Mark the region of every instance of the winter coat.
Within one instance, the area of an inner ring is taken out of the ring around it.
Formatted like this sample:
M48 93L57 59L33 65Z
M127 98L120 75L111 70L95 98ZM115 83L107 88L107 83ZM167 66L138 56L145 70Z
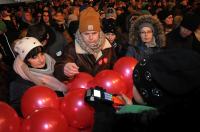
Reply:
M133 22L129 31L129 41L130 47L129 45L128 50L126 54L127 56L131 56L139 60L141 60L144 58L148 57L154 53L159 52L166 44L165 39L165 35L163 27L160 21L159 20L154 18L150 15L144 15L137 18L134 23ZM153 36L155 37L155 41L156 45L155 47L147 47L141 40L140 35L140 31L139 27L144 23L148 23L152 24L153 28L154 28L154 32Z
M35 84L29 81L22 78L18 75L17 74L16 80L15 80L10 83L9 90L9 101L10 105L14 108L19 115L22 116L21 109L20 110L21 103L21 99L25 91L29 89L31 87L35 85Z
M193 50L199 53L200 53L200 42L194 34L193 36Z
M166 47L170 49L177 48L192 49L193 38L192 35L185 38L181 37L180 32L179 34L180 30L180 27L179 27L175 29L168 34L167 33L166 38L167 45Z
M68 79L65 74L64 76L64 72L63 70L66 63L75 63L79 68L79 72L86 72L94 76L95 75L99 72L106 69L111 69L116 59L115 55L114 50L111 46L107 39L102 50L102 55L96 60L94 56L91 54L89 54L80 47L77 43L68 45L68 48L67 46L65 52L63 55L63 59L62 61L57 63L55 67L54 76L59 79L59 80L64 81L67 79Z
M17 75L16 79L10 83L9 90L9 103L16 111L19 115L20 116L22 116L21 110L20 105L21 107L21 99L23 95L30 87L35 86L36 85L32 82L24 79L18 75ZM62 97L64 96L62 92L56 91L55 91L58 96Z
M45 47L45 52L49 54L50 56L56 60L56 62L61 60L62 58L61 59L62 54L66 51L64 51L66 46L67 46L67 42L62 33L55 30L54 28L48 27L49 33L51 38L49 38L47 45Z
M9 76L12 75L8 73L10 73L9 70L10 70L6 64L5 66L5 64L1 59L2 59L1 56L1 52L0 54L0 101L8 102L8 97L9 93L8 95L9 91L9 86L8 88L10 79Z

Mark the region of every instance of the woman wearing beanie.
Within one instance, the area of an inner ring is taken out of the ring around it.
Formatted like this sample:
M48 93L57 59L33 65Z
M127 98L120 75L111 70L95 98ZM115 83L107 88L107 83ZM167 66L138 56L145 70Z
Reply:
M166 44L165 39L165 35L163 27L160 21L150 15L142 15L136 19L135 23L131 25L131 27L129 31L129 43L130 45L126 54L129 56L135 57L136 59L141 60L144 58L146 58L155 53L161 51L163 47L165 47Z
M59 95L57 96L63 96L67 89L65 85L54 77L53 74L54 70L55 60L52 58L47 54L43 52L43 48L41 43L36 39L32 37L24 37L23 39L17 40L15 44L14 49L18 54L14 62L13 67L15 72L19 75L16 80L12 81L10 85L10 102L13 107L20 113L20 100L23 94L26 90L32 86L37 85L42 85L48 87L53 90Z
M100 27L100 18L99 13L95 11L92 7L89 7L80 12L80 14L79 27L76 33L75 37L75 41L73 45L69 45L66 50L66 51L63 57L65 59L55 67L55 76L61 80L65 80L73 77L80 72L86 72L92 75L94 75L100 71L106 69L110 69L114 63L115 58L114 54L114 50L109 42L105 37L105 36Z

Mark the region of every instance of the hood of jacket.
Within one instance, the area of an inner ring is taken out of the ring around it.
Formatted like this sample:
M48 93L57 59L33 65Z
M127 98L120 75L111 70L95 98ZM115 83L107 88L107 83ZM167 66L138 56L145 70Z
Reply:
M148 23L152 24L152 25L154 29L154 34L153 34L155 38L156 43L156 47L164 47L166 44L166 37L164 31L163 25L162 24L158 19L153 17L154 16L148 15L143 15L139 17L131 24L131 26L129 32L129 44L135 46L139 46L137 45L141 44L140 34L140 30L139 29L140 25L144 23Z

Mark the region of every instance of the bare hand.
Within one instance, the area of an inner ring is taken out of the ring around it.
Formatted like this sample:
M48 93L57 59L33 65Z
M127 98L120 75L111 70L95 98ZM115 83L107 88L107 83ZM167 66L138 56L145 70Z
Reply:
M64 67L64 74L69 77L73 77L75 75L79 73L79 69L78 71L79 67L74 63L66 63Z
M131 99L124 94L122 94L119 96L123 101L124 99L125 105L132 105L133 104Z

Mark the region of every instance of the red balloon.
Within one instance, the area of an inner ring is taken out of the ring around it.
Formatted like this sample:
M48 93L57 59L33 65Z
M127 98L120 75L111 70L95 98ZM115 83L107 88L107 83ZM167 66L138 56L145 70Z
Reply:
M89 81L93 80L93 76L89 74L84 72L80 72L80 73L76 75L74 79L69 82L68 81L67 87L68 85L69 90L73 90L77 88L89 89L87 88L89 88L87 84L88 84Z
M82 88L71 91L65 95L64 100L62 102L61 106L61 110L64 114L69 123L70 126L81 129L90 127L92 126L94 121L93 120L93 115L94 111L92 107L87 104L84 100L86 89L80 89Z
M68 130L68 125L67 121L64 116L61 112L55 109L51 108L43 108L38 111L33 113L29 118L23 120L25 121L23 122L21 132L67 132Z
M20 119L17 114L15 110L10 106L4 102L0 102L0 132L19 132L20 126Z
M27 116L32 114L35 111L42 108L52 108L59 109L59 100L56 93L51 89L47 87L41 86L33 86L26 91L22 97L21 102L21 110L24 117L28 117Z
M126 85L120 76L121 75L116 72L117 71L111 70L104 70L100 72L99 72L89 84L91 87L99 86L105 89L108 93L117 94L121 94L121 93L125 94L127 91L127 87Z
M131 57L123 57L119 59L119 61L118 59L114 65L113 70L117 72L121 75L123 79L126 83L128 87L128 94L127 92L128 97L132 98L133 97L133 93L132 88L133 90L132 86L133 88L133 81L132 77L133 71L135 67L138 62L135 58Z

